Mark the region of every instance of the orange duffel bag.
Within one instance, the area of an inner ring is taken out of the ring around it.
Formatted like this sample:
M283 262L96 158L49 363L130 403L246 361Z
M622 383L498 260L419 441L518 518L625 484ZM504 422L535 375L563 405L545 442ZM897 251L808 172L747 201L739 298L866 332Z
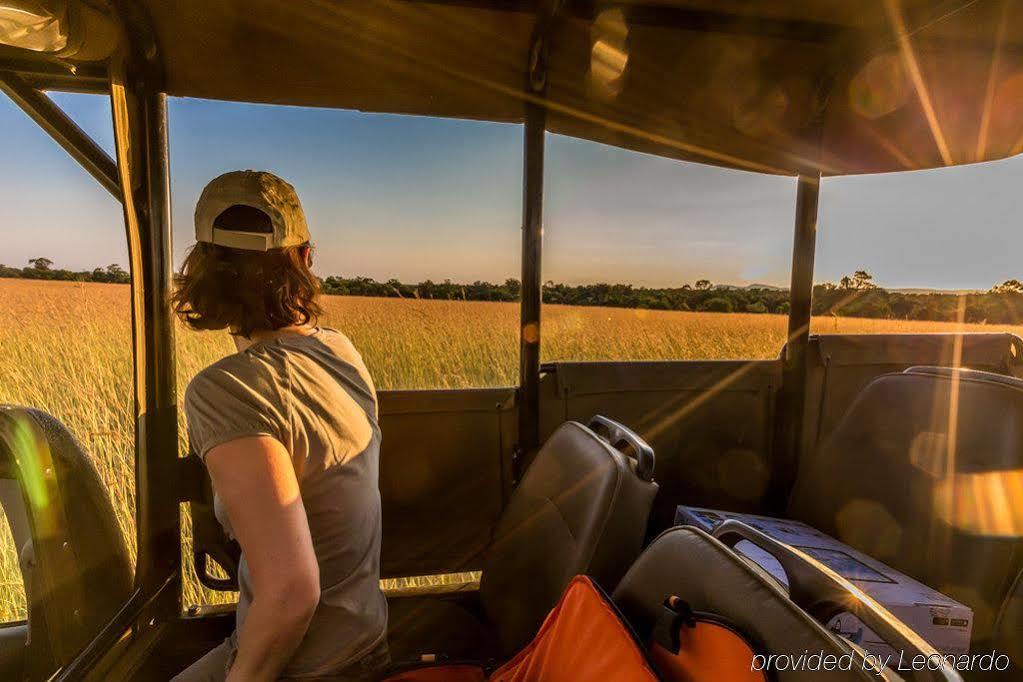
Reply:
M651 643L652 657L605 593L587 577L577 576L572 581L531 642L510 660L494 669L471 663L421 664L388 677L387 682L601 682L655 682L659 680L674 682L764 682L763 673L752 671L754 650L738 632L713 618L693 613L676 596L667 600L665 619Z

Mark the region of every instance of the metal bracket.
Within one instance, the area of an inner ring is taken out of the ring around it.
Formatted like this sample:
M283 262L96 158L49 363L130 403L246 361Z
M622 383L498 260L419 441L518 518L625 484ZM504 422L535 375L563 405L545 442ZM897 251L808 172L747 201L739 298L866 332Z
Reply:
M550 37L554 22L564 6L564 0L551 0L543 4L537 15L537 19L531 39L528 56L526 88L532 94L542 95L546 92L547 82L547 69L549 53Z

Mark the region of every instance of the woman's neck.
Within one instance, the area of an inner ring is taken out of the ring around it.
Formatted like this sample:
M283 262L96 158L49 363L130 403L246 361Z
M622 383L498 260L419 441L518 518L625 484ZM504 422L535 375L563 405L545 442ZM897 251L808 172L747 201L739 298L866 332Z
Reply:
M287 335L291 335L295 334L303 336L307 336L312 334L316 331L313 326L306 324L301 325L293 325L273 330L256 330L250 333L248 337L235 334L232 334L238 353L257 343L269 341Z

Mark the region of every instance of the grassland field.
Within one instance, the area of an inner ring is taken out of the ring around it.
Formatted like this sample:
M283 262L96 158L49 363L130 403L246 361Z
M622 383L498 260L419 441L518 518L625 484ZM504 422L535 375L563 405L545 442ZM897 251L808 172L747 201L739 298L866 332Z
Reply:
M28 405L47 411L62 421L90 453L111 497L121 527L134 555L134 491L131 340L128 286L121 285L0 279L0 403ZM362 353L379 389L461 388L515 385L518 362L518 306L506 303L326 297L323 324L346 332ZM551 305L543 308L543 361L584 360L767 359L777 357L786 337L786 317L778 315L672 312ZM1023 332L1023 328L947 323L829 317L815 319L811 329L816 333L946 332L971 330ZM193 374L234 349L226 333L196 333L179 326L176 337L179 397ZM25 618L26 607L16 548L0 513L0 622ZM185 565L185 603L221 602L225 596L206 593L192 577L191 566Z

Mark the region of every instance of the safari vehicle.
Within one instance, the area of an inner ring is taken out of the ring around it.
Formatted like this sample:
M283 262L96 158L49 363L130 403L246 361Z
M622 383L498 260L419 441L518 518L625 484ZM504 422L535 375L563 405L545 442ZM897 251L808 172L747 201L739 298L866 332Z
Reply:
M2 499L19 545L31 544L35 565L27 580L29 619L0 629L0 678L5 680L166 679L231 632L231 606L192 606L182 602L182 505L191 505L199 579L214 589L230 589L235 549L212 528L202 469L179 454L174 322L168 300L172 279L167 96L176 96L521 123L523 155L519 385L475 390L381 391L384 578L449 574L481 569L501 518L537 451L563 423L604 415L637 433L657 455L651 474L659 487L644 537L670 527L677 503L798 518L842 538L870 538L883 530L896 540L886 562L939 590L955 585L977 615L973 650L999 649L1023 664L1023 529L1018 527L1023 491L1013 486L1023 468L1023 341L1010 334L810 335L818 189L831 176L916 170L1004 158L1021 152L1020 108L995 111L992 94L1007 75L1023 73L1023 3L1007 0L706 1L334 0L318 1L0 0L0 88L121 203L130 257L137 490L137 560L134 568L87 455L61 425L45 414L9 407L0 412L2 472L16 490ZM541 363L541 272L545 136L548 132L697 163L798 177L787 343L777 360ZM415 639L438 633L463 646L451 655L483 655L464 616L480 598L471 588L391 595L393 651L416 652ZM113 159L47 97L46 91L94 92L110 96L116 149ZM874 57L898 54L911 87L909 99L892 98ZM541 579L524 567L559 560L553 553L518 558L506 591ZM741 72L757 83L739 94L734 78ZM640 548L621 546L619 560L628 564ZM921 433L940 444L920 456ZM638 441L616 439L637 456Z

